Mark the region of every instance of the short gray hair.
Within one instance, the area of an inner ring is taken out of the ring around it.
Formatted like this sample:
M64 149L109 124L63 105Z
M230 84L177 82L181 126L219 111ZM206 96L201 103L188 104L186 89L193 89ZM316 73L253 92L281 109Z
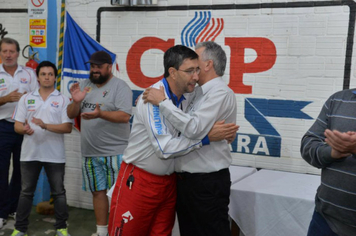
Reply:
M16 47L16 51L18 52L20 51L20 47L18 41L14 39L10 38L5 38L7 37L3 38L0 41L0 52L1 50L1 46L3 43L10 44L14 44Z
M207 42L201 42L196 45L195 49L199 49L200 48L205 47L205 49L202 54L202 60L212 60L213 62L214 69L217 75L219 76L223 76L226 68L227 59L225 51L223 50L221 46L214 42L210 41L205 41Z

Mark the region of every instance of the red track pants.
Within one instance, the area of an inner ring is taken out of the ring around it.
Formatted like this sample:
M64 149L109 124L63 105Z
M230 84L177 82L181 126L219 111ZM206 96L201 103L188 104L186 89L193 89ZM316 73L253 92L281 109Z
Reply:
M108 228L110 236L170 236L174 225L175 217L176 193L176 175L174 174L167 176L160 176L149 173L133 165L122 162L119 174L114 191L112 196ZM131 174L135 177L130 190L126 182Z

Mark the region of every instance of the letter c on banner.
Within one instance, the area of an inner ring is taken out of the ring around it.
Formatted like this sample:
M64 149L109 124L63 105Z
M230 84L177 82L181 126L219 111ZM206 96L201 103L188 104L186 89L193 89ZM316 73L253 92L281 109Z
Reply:
M141 58L145 51L152 49L158 49L164 52L174 45L174 39L168 39L167 41L154 37L144 37L135 42L130 49L127 56L126 63L127 72L130 79L134 84L142 88L146 88L153 84L162 79L163 75L156 77L148 77L144 75L141 69Z

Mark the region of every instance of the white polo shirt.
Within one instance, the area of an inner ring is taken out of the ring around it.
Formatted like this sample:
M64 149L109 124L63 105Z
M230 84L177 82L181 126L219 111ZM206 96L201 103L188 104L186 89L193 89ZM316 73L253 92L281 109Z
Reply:
M64 134L60 134L48 131L43 129L39 126L31 122L33 117L41 119L45 124L51 124L74 123L67 115L67 107L69 103L69 99L56 90L55 89L44 102L39 94L38 90L35 91L22 96L18 104L14 113L13 119L20 122L25 123L26 119L30 126L35 132L31 135L25 134L22 145L22 149L20 161L36 161L58 163L65 163Z
M34 91L38 88L38 84L36 75L34 70L30 68L19 65L16 70L13 77L5 71L2 64L0 64L0 97L5 96L16 89L21 93ZM15 109L17 102L10 102L0 106L0 120L5 119L11 122L15 122L11 118Z

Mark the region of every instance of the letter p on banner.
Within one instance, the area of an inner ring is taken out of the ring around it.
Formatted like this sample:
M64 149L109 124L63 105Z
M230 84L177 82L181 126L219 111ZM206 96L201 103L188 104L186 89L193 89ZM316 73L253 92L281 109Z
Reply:
M246 73L256 73L266 71L270 69L275 64L276 58L276 48L273 42L267 38L251 37L241 38L237 38L225 37L225 45L229 46L231 50L230 65L230 81L229 86L235 93L244 94L252 94L252 86L243 84L243 75ZM245 49L248 48L255 50L257 54L257 58L253 62L249 63L245 63L244 59L245 55Z

